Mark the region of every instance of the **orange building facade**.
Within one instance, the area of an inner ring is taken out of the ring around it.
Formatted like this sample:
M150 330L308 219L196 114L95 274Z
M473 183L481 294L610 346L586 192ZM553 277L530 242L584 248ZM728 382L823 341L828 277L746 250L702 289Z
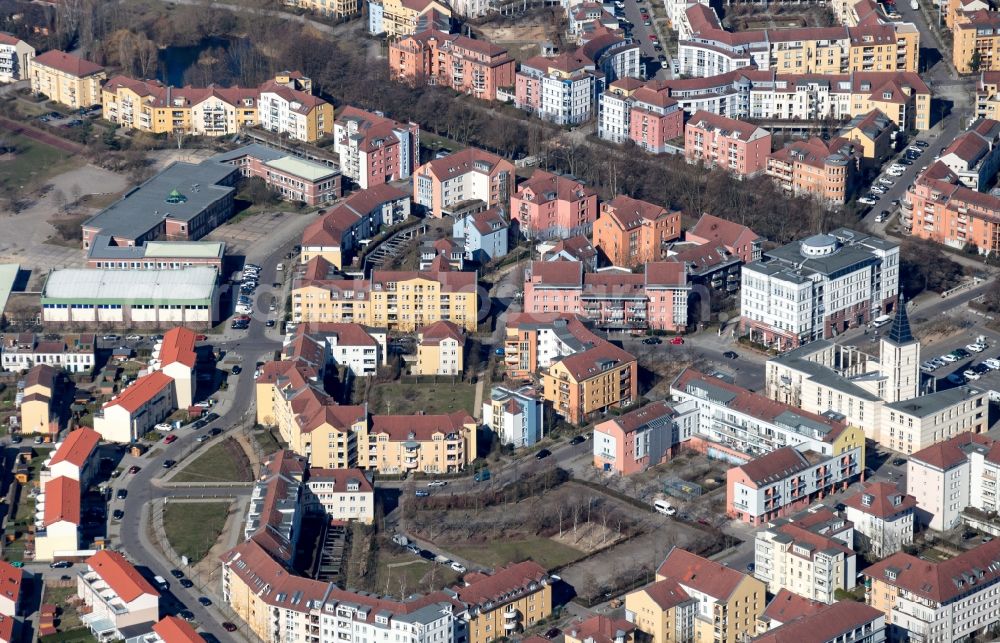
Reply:
M679 211L671 212L654 204L621 195L610 201L601 204L599 217L594 225L593 244L609 263L616 266L632 268L648 262L662 260L665 255L665 243L680 238L681 218Z
M511 199L511 218L518 223L521 233L532 238L566 238L579 234L590 234L598 213L597 192L572 178L560 176L537 169L530 178L521 184Z
M451 34L431 29L389 43L389 59L390 73L393 79L416 85L423 84L444 86L483 100L497 100L497 88L512 88L515 83L516 64L506 49L483 40L476 40L457 34Z
M956 248L975 246L981 254L1000 252L1000 198L965 187L959 183L957 175L939 161L930 166L905 194L901 204L901 221L905 229L909 229L914 236L944 244Z
M817 137L805 141L797 141L769 155L766 173L788 192L796 194L809 194L823 201L833 203L844 203L850 196L859 168L859 156L853 144L841 138L834 139L828 144Z

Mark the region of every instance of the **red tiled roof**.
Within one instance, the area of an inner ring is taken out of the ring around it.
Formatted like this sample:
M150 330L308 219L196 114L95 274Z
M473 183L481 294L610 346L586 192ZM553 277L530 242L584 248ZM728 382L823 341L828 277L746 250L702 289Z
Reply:
M120 406L132 414L173 383L173 378L160 371L155 371L140 378L126 389L116 398L105 403L102 408L108 408L114 406Z
M382 433L387 434L392 441L405 441L409 440L426 441L432 439L433 435L440 433L447 434L461 432L465 424L475 423L473 419L466 411L456 411L450 414L420 415L371 415L371 427L369 433L373 435Z
M661 400L647 405L617 417L606 421L607 422L618 426L621 431L626 434L632 433L654 421L673 415L673 410L666 402Z
M989 448L996 442L986 435L965 432L945 441L934 444L911 455L909 460L919 462L942 470L946 470L963 463L968 459L963 448L970 445L979 445Z
M51 50L35 57L32 63L34 65L42 65L80 78L104 71L104 67L74 55L58 50Z
M668 579L655 582L640 589L654 601L661 610L668 610L692 599L676 580L672 579Z
M727 600L746 577L745 574L682 549L673 547L657 570L657 577L672 579L683 585L723 601Z
M846 546L841 542L817 533L808 530L793 522L782 525L774 530L791 538L794 544L809 546L811 552L808 557L810 560L814 558L815 554L821 552L835 552L842 553L848 558L854 555L854 551ZM802 556L793 549L792 554Z
M645 286L650 288L663 287L671 287L684 286L687 282L686 273L684 265L675 262L663 261L655 261L646 263L645 268Z
M1000 565L996 564L1000 557L1000 539L995 539L942 562L926 560L902 552L898 552L864 570L866 576L894 587L902 588L921 598L939 603L947 603L966 594L974 587L985 587L995 583L1000 576ZM968 581L974 577L974 584Z
M536 169L528 180L521 183L518 187L516 198L523 199L528 192L532 195L531 203L540 204L555 200L562 201L574 202L586 199L596 198L597 192L576 179L558 175L542 170Z
M753 639L754 643L803 643L809 641L831 641L852 637L854 631L884 616L882 612L866 604L847 600L824 606L816 613L804 615L793 621Z
M568 355L559 360L578 383L600 375L604 372L602 365L610 362L614 367L634 362L636 358L625 350L595 336L598 340L592 348Z
M361 469L355 468L342 469L310 468L308 479L310 482L317 481L334 484L331 488L332 492L343 492L347 491L347 483L351 481L355 481L359 484L358 493L373 492L373 487Z
M130 563L118 552L103 549L86 560L86 562L125 603L131 602L143 595L151 595L157 597L161 596L138 571L134 566Z
M782 587L767 606L759 618L782 624L786 624L801 617L814 614L826 607L824 603L799 596Z
M307 114L317 107L327 104L326 101L307 92L296 90L279 84L272 80L266 82L260 86L259 93L274 93L286 101L299 103L302 107L297 111Z
M92 429L83 427L69 433L59 448L53 456L49 464L50 468L55 465L65 461L82 468L95 449L100 440L100 434Z
M799 451L792 447L783 447L739 466L748 479L758 485L767 484L806 469L809 465L808 461Z
M422 166L418 173L425 168L432 174L442 180L470 172L483 172L475 164L484 162L489 168L486 172L492 172L500 164L510 165L507 161L496 155L486 151L470 147L442 158L433 160Z
M337 345L356 346L377 346L378 342L368 331L365 326L355 323L311 322L300 324L296 329L296 336L305 335L327 337L336 337Z
M583 283L583 266L581 262L575 261L559 261L555 262L539 261L532 261L529 265L529 270L532 280L545 287L572 286L580 287Z
M486 603L492 603L497 607L508 602L503 597L535 583L541 590L541 581L547 578L546 570L534 561L529 560L518 563L512 563L498 569L491 575L480 573L465 576L465 585L453 588L459 600L470 605L482 605Z
M596 615L566 628L566 636L573 639L595 643L614 643L618 638L618 633L632 633L636 628L635 624L623 619L617 619L604 615Z
M916 499L902 491L896 486L887 482L865 483L859 492L847 498L843 501L846 506L854 508L864 513L872 515L882 519L886 519L908 511L912 511L916 506ZM864 501L867 495L869 501L866 505Z
M163 367L173 363L178 362L190 368L194 367L196 360L195 346L196 338L194 331L184 327L176 327L167 331L164 336L160 353L160 360Z
M746 141L761 128L749 123L698 109L689 119L687 125L701 129L713 129L723 131L733 138Z
M497 206L471 215L470 220L472 224L481 235L488 235L496 231L508 228L507 223Z
M647 222L654 222L669 213L664 207L623 195L619 195L610 201L603 203L601 207L601 216L608 215L617 222L620 227L626 230L630 230Z
M81 487L78 481L65 476L60 476L48 481L44 486L45 504L43 519L43 525L47 527L58 522L64 521L79 525L81 518Z
M176 616L166 616L153 626L153 631L162 639L163 643L203 643L204 639L199 635L192 625Z
M11 45L16 45L20 42L22 42L20 39L8 33L0 32L0 44Z
M13 601L16 606L20 599L22 582L24 574L22 569L16 568L6 561L0 561L0 596Z
M376 270L372 272L371 283L381 285L385 291L385 284L389 282L401 282L419 278L440 283L440 292L457 292L476 293L476 272L461 272L448 270L442 271L396 271Z
M420 336L420 343L426 345L436 345L445 339L453 339L461 345L464 341L464 331L452 322L445 320L440 320L422 328L419 332Z
M43 386L51 390L53 388L58 372L55 368L47 364L37 364L31 368L25 376L24 382L27 389L37 385Z
M585 262L592 259L597 256L597 251L588 239L583 235L577 235L564 239L559 239L546 254L546 259L550 256L555 256L561 253L565 253L575 258L575 260Z

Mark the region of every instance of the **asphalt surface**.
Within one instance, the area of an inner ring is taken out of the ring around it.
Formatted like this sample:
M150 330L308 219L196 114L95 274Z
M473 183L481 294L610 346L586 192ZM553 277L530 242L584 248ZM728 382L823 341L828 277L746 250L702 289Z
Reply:
M622 0L624 4L624 17L633 24L632 37L640 47L641 58L646 69L647 77L653 77L660 69L659 55L666 52L657 52L654 47L654 43L648 38L652 34L656 34L655 26L644 26L644 20L640 12L640 7L647 9L650 15L650 20L654 19L652 4L646 0L640 3L635 0Z

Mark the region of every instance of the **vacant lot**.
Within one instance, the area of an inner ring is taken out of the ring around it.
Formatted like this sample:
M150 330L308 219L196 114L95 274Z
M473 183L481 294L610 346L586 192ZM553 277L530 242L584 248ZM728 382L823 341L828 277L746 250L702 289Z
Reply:
M419 412L432 413L450 413L461 409L474 415L475 389L474 384L459 381L455 383L447 382L433 383L428 380L422 383L396 382L377 384L373 386L367 400L370 412L380 414L411 414Z
M454 584L458 579L458 574L449 567L427 561L406 551L395 553L384 547L378 552L374 583L372 591L402 598L417 592L435 591Z
M205 557L224 529L230 506L229 502L175 502L166 504L163 515L164 527L167 538L174 550L182 556L187 556L192 565Z
M14 153L0 155L0 194L9 193L30 193L45 184L49 178L74 167L81 166L83 162L68 153L21 135L10 135L7 144L15 149Z
M169 482L247 482L252 481L252 469L249 461L242 447L233 438L227 438L214 445L197 457L171 478Z
M583 551L549 538L530 537L521 539L496 541L474 545L461 545L449 547L449 551L464 559L474 561L488 567L498 567L508 563L531 559L547 569L557 568L581 558L585 555Z

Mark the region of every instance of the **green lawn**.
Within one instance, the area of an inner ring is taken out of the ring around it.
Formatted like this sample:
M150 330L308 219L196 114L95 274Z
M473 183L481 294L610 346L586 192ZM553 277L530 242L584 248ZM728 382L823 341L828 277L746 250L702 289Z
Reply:
M570 563L583 557L583 552L546 538L529 538L521 540L509 540L473 545L461 545L443 546L447 551L451 551L456 555L484 566L494 567L531 558L547 570Z
M80 628L83 624L76 610L68 604L69 599L76 597L76 585L69 587L59 587L46 585L43 599L45 603L55 605L59 611L57 615L58 627L61 636L81 632ZM64 639L51 639L68 641L79 640L94 640L92 639L80 639L72 637ZM89 631L84 628L83 632L89 635Z
M174 482L248 482L252 480L252 471L248 460L240 445L230 437L213 445L185 466L169 481Z
M0 192L15 191L30 192L44 184L49 178L77 166L82 165L82 161L75 158L70 154L20 135L9 136L10 143L14 145L18 151L11 157L0 157Z
M398 597L404 597L410 594L438 590L453 584L458 580L458 574L449 567L429 562L408 553L395 555L381 550L378 557L375 581L373 591ZM427 574L433 569L435 570L433 578ZM420 583L426 577L426 582Z
M178 554L188 557L191 565L203 559L218 539L224 528L230 506L229 502L168 502L165 508L163 519L166 536L171 545Z
M280 443L269 430L263 430L253 434L253 438L257 443L265 456L269 455L281 449L283 447Z
M39 638L40 643L96 643L97 639L91 634L88 628L83 627L72 630L61 632L48 636Z
M375 385L371 390L368 401L370 412L381 414L413 414L420 411L427 413L448 413L458 410L464 410L474 415L475 385L460 381L454 384L442 382L443 383L419 383L397 382Z

